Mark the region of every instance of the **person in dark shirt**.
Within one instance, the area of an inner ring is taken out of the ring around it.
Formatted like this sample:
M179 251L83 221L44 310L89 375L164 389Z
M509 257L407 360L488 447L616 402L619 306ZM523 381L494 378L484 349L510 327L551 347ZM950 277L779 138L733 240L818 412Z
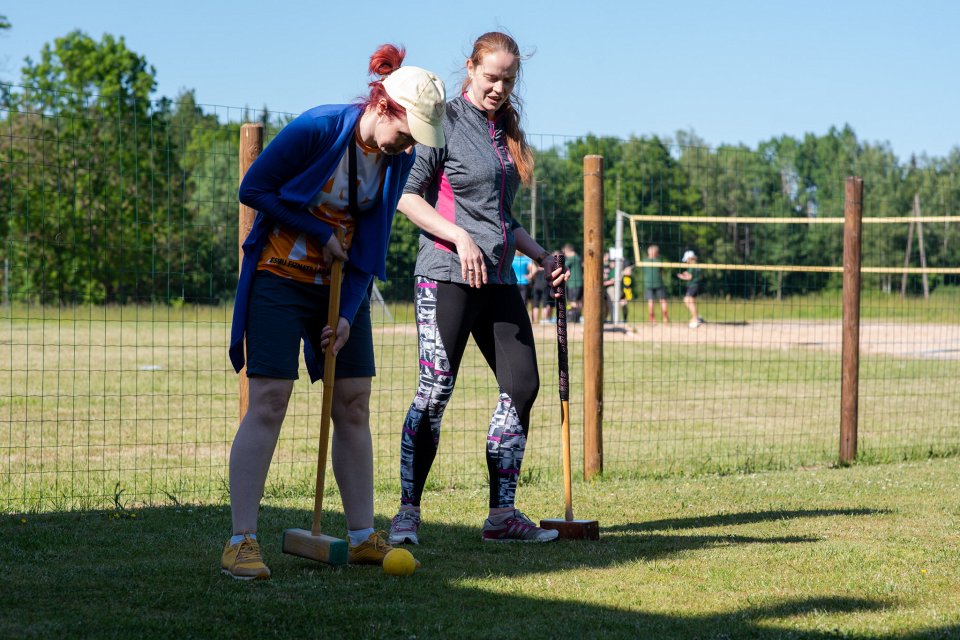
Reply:
M651 243L647 250L647 257L643 262L642 270L644 283L645 298L647 302L649 322L656 323L654 312L654 299L658 300L660 307L663 324L669 323L668 308L666 297L666 290L662 275L662 267L655 263L664 262L659 256L659 246Z
M690 313L689 327L696 330L704 321L698 314L696 299L701 290L701 270L694 267L688 267L686 271L677 274L678 278L687 282L686 291L683 300L685 305ZM688 264L696 265L697 259L695 252L691 250L687 250L684 254L681 261Z
M579 322L582 308L583 292L583 270L581 258L576 252L572 244L568 243L563 248L566 266L569 272L569 277L567 283L567 300L570 307L568 315L569 322L575 323Z

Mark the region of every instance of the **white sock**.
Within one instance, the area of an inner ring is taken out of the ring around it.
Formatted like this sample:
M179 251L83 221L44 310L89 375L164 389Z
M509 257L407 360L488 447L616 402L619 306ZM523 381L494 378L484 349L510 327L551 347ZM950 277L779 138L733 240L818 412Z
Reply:
M246 535L247 536L254 540L257 538L255 532L250 534L243 534L233 535L230 539L230 545L232 546L238 544L243 541Z
M372 527L358 530L348 530L348 534L349 544L354 547L359 545L364 542L374 533L374 529Z

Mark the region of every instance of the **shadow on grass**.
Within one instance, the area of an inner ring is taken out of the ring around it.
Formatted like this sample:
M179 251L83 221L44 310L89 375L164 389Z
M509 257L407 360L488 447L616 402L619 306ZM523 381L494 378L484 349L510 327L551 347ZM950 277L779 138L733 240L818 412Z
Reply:
M730 611L703 613L693 588L688 602L679 602L667 613L651 611L655 604L641 601L629 581L629 564L725 545L812 544L816 538L648 534L669 527L665 522L593 542L540 545L501 545L481 543L479 527L426 523L421 530L424 546L413 549L425 567L409 578L388 578L376 567L332 568L280 553L281 530L310 523L308 510L266 507L260 517L261 542L275 578L258 584L233 582L219 574L219 555L231 522L228 507L182 507L144 508L133 513L95 512L34 515L25 523L14 517L0 518L0 566L0 593L4 594L0 622L1 637L123 637L232 638L240 636L299 638L564 638L807 638L815 640L840 637L887 638L954 637L960 627L946 627L911 636L798 631L796 618L878 611L897 606L895 601L827 595L785 600L758 592L742 607L743 593L731 595ZM789 517L817 517L821 515L868 515L868 510L810 511L734 514L678 521L676 528L752 522ZM326 532L341 536L345 526L341 514L329 512L324 519ZM582 579L593 585L587 595L564 592ZM595 571L610 568L610 578L598 580Z
M861 509L827 509L755 511L717 514L706 516L695 516L687 518L675 518L602 527L603 532L629 531L633 532L693 529L713 527L798 519L843 516L869 516L889 514L893 511L886 509Z

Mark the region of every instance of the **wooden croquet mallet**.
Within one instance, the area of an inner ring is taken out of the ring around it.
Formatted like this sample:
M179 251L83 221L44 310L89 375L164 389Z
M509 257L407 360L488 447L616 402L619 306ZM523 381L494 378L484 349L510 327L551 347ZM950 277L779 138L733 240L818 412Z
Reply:
M599 523L595 520L578 520L574 518L572 503L572 484L569 412L569 376L565 284L562 284L554 290L559 295L555 296L559 379L559 393L561 402L562 446L562 456L565 506L565 519L541 519L540 526L545 529L554 529L559 531L559 537L563 539L599 540ZM565 259L563 255L554 255L554 269L565 270Z
M332 266L327 322L334 330L324 353L323 391L316 487L312 525L310 530L295 528L285 530L283 535L282 552L335 566L347 564L348 559L348 546L345 540L322 534L321 529L322 506L325 483L325 475L332 407L335 373L335 357L333 350L339 318L340 297L343 265L341 260L335 259ZM342 243L342 229L337 229L337 237Z

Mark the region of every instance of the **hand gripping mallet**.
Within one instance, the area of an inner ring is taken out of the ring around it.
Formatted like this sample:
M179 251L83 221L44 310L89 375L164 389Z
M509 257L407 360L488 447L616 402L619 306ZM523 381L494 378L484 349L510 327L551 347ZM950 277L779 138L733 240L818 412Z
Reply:
M560 539L599 540L599 523L595 520L574 520L572 504L572 485L569 410L569 379L565 283L554 289L559 295L555 297L559 379L559 392L561 403L562 433L562 453L565 507L565 519L545 519L540 522L541 528L558 530ZM565 269L565 259L563 255L554 255L554 269Z
M323 393L316 487L312 526L310 530L295 528L285 530L283 535L282 552L335 566L344 565L348 560L348 546L345 540L322 534L321 529L322 505L325 481L325 473L333 397L335 366L335 356L333 352L339 315L342 268L342 260L335 259L332 266L330 292L327 321L333 332L324 354ZM338 231L337 237L341 238L342 232Z

